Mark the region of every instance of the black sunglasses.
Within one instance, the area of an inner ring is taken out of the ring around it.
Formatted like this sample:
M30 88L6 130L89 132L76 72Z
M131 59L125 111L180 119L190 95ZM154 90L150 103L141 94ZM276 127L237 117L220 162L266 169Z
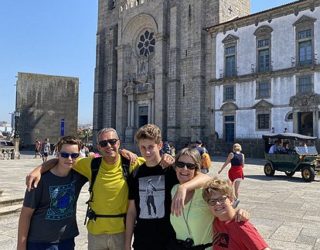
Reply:
M109 143L112 147L113 146L117 143L118 139L109 139L107 140L103 140L99 142L99 145L102 147L106 147Z
M59 153L61 157L65 158L69 158L71 156L72 159L75 159L79 157L79 153L71 153L61 152Z
M179 161L177 161L176 163L175 161L175 166L179 168L184 168L186 165L187 169L192 170L194 170L196 168L196 164L191 163L187 163Z

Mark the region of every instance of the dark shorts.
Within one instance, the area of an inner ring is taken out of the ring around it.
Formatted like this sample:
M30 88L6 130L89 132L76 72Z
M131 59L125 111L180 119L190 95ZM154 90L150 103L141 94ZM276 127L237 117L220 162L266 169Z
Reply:
M49 243L31 242L27 241L27 249L30 250L74 250L75 247L74 238L70 239L61 241L58 243Z
M45 157L48 157L48 153L46 152L45 151L42 155Z

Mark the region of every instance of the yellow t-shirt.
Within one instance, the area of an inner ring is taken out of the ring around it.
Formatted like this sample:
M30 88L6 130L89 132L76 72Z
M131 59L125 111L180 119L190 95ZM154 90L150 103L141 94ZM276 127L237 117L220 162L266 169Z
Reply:
M90 205L94 212L101 215L113 215L125 213L127 212L128 204L128 186L122 174L121 158L120 156L115 164L108 164L102 159L100 167L93 188L93 201ZM124 232L125 228L123 217L109 218L100 218L95 219L97 221L89 220L87 227L90 234L114 234ZM81 174L85 176L91 181L91 165L92 157L78 159L75 164L74 169ZM130 173L136 168L145 162L144 158L139 157L137 161L129 167Z

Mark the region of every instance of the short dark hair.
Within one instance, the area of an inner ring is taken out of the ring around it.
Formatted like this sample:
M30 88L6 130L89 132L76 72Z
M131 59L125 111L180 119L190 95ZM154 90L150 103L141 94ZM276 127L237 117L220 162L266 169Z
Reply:
M75 145L79 146L78 147L79 152L80 151L82 144L82 142L80 140L73 136L66 136L62 137L59 141L58 140L57 147L59 153L61 149L64 144Z

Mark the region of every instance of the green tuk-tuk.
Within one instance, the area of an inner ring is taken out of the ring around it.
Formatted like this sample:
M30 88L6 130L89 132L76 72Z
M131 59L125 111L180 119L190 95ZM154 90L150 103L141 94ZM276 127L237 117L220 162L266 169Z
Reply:
M275 173L275 171L279 171L284 172L288 177L292 177L296 172L301 171L302 178L307 182L313 181L316 173L320 170L320 157L315 146L315 140L318 138L294 133L282 133L278 134L272 133L261 135L265 143L265 156L266 162L264 166L264 172L266 176L273 176Z

